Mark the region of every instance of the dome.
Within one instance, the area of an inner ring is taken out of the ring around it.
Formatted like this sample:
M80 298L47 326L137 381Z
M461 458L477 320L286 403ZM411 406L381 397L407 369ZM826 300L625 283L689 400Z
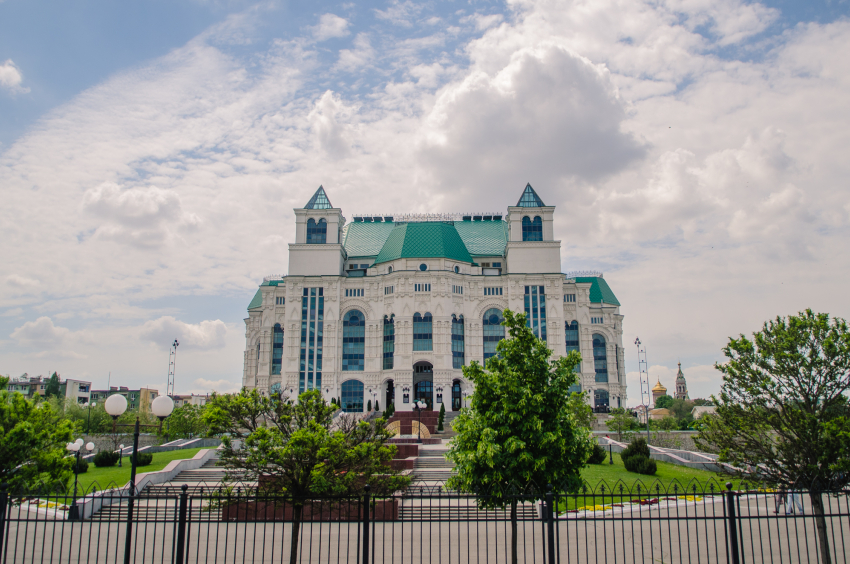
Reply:
M656 385L652 388L652 392L660 392L665 393L667 392L667 388L662 385L659 380Z

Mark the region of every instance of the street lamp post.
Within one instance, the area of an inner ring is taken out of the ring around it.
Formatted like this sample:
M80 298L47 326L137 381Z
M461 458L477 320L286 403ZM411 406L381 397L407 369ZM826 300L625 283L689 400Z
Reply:
M71 506L69 510L68 517L69 520L80 520L79 509L77 505L78 473L78 467L80 459L80 453L83 446L83 439L79 438L76 442L66 444L66 449L74 455L74 476L75 474L74 491ZM85 449L90 453L95 447L94 443L90 442L85 445Z
M90 427L91 409L97 405L96 402L90 402L88 405L88 413L86 429L86 434L90 434Z
M135 499L136 494L135 482L137 466L137 458L140 427L158 427L154 425L141 425L137 415L134 425L134 432L133 447L131 455L131 473L128 485L128 501L127 528L125 536L125 543L124 564L130 564L132 549L132 530ZM113 419L113 432L117 433L117 418L127 410L127 400L119 394L114 394L105 401L105 410ZM152 413L160 419L159 428L161 432L163 422L172 412L174 408L173 400L168 396L159 396L151 404Z
M418 443L422 444L421 431L421 411L427 406L424 402L417 400L415 404L415 408L417 409L419 418L419 425L417 430L418 434Z
M125 446L126 445L120 444L119 447L119 467L122 467L123 449L124 451Z

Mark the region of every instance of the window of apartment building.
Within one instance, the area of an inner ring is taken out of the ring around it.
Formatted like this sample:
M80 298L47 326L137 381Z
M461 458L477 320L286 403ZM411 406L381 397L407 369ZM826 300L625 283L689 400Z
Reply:
M465 343L464 340L464 320L463 315L457 317L453 314L452 319L452 358L453 368L458 369L462 368L464 364Z
M387 286L385 287L384 288L384 293L385 295L389 295L394 293L394 286Z
M546 321L545 294L545 290L544 286L538 286L525 286L524 306L527 319L527 324L532 330L537 337L543 340L547 340Z
M323 288L303 288L299 364L299 394L309 390L321 388L321 380L323 345L323 328L324 306Z
M348 297L363 297L364 293L364 289L346 289L345 292L345 296Z
M604 321L603 317L591 317L591 323L594 324L602 324L605 322Z
M394 368L394 341L395 337L394 320L394 315L388 316L384 316L383 325L383 370L389 370Z
M542 219L538 216L534 217L533 220L526 216L522 218L522 241L542 241Z
M273 331L272 349L273 353L272 358L272 374L277 375L281 374L284 332L280 324L274 324ZM259 354L259 347L258 349L258 356Z
M317 222L312 218L310 218L307 223L307 244L326 244L327 226L326 220L322 218Z
M607 357L607 350L605 337L599 334L594 334L592 335L594 366L596 375L595 382L608 382Z
M285 303L285 297L276 297L275 301L276 305L284 305Z
M573 294L564 294L564 302L571 303L575 303L576 301L576 296L573 292Z
M359 310L353 310L346 313L343 319L343 350L342 371L364 371L365 345L365 317Z
M503 287L484 287L484 296L499 296L503 295Z
M459 285L453 285L452 288L452 293L462 295L463 293L463 287Z
M430 292L431 290L431 284L429 283L417 283L413 286L415 286L415 291L418 292Z
M431 314L427 312L423 315L417 312L413 318L413 351L429 351L433 350L432 319Z
M565 322L565 338L566 352L568 353L574 351L580 352L579 335L579 325L577 321L573 320L572 322ZM580 377L579 382L572 385L569 389L569 393L580 393L581 391ZM580 375L581 371L581 365L577 364L574 368L574 372Z

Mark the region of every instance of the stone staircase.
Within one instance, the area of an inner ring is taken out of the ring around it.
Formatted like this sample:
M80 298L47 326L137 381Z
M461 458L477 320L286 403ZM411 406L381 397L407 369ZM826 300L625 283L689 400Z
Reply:
M445 458L447 450L443 445L436 448L429 448L425 446L421 448L412 473L414 482L445 482L451 475L454 464Z

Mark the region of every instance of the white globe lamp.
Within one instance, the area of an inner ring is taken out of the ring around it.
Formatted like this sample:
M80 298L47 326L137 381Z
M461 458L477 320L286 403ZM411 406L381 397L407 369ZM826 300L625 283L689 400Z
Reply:
M162 420L167 417L173 412L174 406L173 400L168 396L158 396L153 401L151 405L151 409L154 415Z
M118 394L114 394L105 401L104 407L107 413L114 418L116 418L123 414L127 409L127 399L122 395Z

